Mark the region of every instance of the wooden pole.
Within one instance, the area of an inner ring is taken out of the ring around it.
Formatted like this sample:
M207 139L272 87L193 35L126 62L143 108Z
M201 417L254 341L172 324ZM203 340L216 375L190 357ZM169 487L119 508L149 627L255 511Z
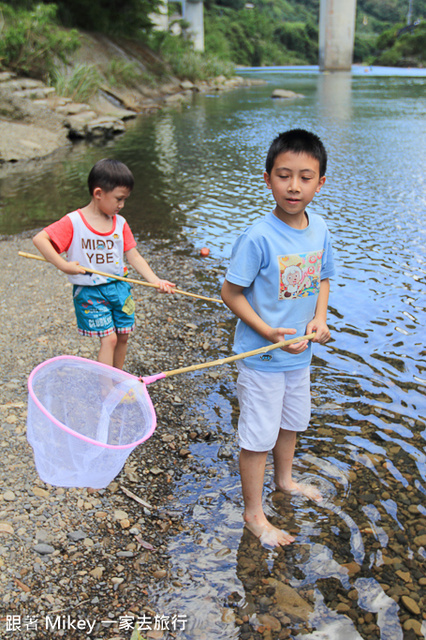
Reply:
M114 275L86 267L83 267L85 271L91 273L102 276L115 279L117 280L159 289L160 288L158 284L151 283L136 279ZM211 302L214 302L224 304L221 299L212 298L174 288L173 293L180 294ZM48 262L43 256L33 254L20 251L19 250L18 255L27 258L41 261Z
M213 361L189 366L164 372L164 377L167 377L182 373L225 364L251 356L269 352L269 351L306 340L311 340L315 337L315 332L302 336L300 336L263 347L258 349Z

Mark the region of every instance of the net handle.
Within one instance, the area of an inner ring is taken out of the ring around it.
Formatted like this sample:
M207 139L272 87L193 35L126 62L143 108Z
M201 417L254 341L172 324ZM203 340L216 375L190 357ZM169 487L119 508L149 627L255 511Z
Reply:
M91 273L105 277L115 279L121 281L128 282L158 289L160 288L158 284L151 283L144 281L128 277L124 277L110 274L87 267L83 267L85 271ZM221 299L212 298L174 288L173 293L180 294L207 301L223 304ZM41 261L48 262L44 257L37 255L21 251L17 253L22 257L28 258Z
M283 341L253 350L210 362L202 363L164 372L163 374L158 374L162 377L168 377L182 373L225 364L251 356L268 352L275 349L306 340L312 340L316 334L314 332L303 336L300 336Z

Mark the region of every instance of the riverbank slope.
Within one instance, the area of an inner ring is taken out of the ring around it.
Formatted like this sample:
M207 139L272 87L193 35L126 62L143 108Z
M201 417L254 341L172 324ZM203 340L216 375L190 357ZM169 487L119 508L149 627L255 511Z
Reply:
M35 79L19 77L8 71L0 72L0 163L25 161L44 157L76 140L84 138L94 140L113 137L125 131L125 122L142 114L149 114L165 108L178 108L190 100L195 92L221 91L262 82L235 77L219 76L208 81L193 82L164 73L154 84L147 72L152 67L164 64L156 54L136 43L112 40L100 34L81 34L81 46L70 61L70 67L80 67L89 66L98 70L100 76L104 77L112 59L133 65L138 74L130 85L112 86L106 79L90 99L83 101L58 95L53 87Z

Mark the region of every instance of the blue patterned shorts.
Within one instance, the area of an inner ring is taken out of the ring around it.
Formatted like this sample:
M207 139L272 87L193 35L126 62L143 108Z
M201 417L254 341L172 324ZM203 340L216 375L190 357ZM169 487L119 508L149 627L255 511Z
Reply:
M134 314L135 306L131 293L131 284L121 281L115 281L93 286L85 286L73 285L73 298L79 333L83 335L103 337L115 332L120 333L129 333L133 331L135 324L135 318Z

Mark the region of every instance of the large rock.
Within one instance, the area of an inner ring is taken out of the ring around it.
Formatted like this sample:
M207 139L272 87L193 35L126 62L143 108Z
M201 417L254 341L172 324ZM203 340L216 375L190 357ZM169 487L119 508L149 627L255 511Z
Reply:
M304 95L303 94L299 94L289 90L279 89L275 89L272 94L271 96L272 98L281 99L290 99L304 97Z
M275 593L276 603L281 612L295 619L303 621L308 621L313 611L313 607L297 593L297 591L288 585L281 582L273 578L268 578L268 584L275 588Z
M86 133L87 137L95 137L112 136L125 131L125 126L122 120L114 118L104 117L99 117L94 120L90 122L86 125Z
M97 113L89 110L75 115L71 115L65 119L65 125L69 130L69 137L73 139L78 138L85 138L87 134L86 128L89 123L93 121L97 118Z
M44 157L67 144L67 139L63 132L52 131L30 124L25 124L0 120L0 162L14 162Z

